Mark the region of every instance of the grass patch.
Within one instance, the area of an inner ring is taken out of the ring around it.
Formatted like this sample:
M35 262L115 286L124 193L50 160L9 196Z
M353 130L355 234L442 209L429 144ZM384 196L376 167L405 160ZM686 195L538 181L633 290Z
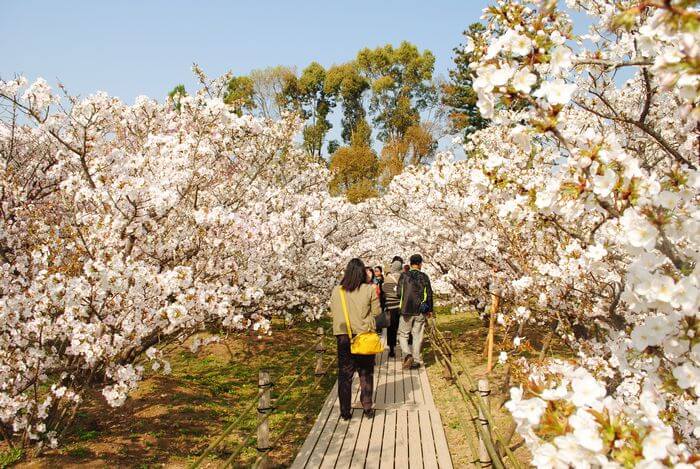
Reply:
M3 469L11 466L21 460L24 454L22 449L18 448L13 448L15 449L10 449L0 452L0 469Z
M150 371L138 388L121 408L110 408L99 393L86 396L86 404L78 414L74 430L61 442L63 450L46 450L42 456L28 462L34 467L64 467L79 458L81 464L109 464L114 467L185 466L195 460L227 425L242 416L241 423L208 460L214 466L220 465L257 426L257 409L243 414L245 407L258 396L258 370L267 368L275 385L272 389L273 404L278 408L269 421L272 438L291 420L291 432L268 454L274 467L284 467L291 464L335 380L335 370L327 376L298 414L291 411L298 402L316 383L313 371L316 353L310 352L288 376L280 376L301 354L316 342L316 327L329 325L328 321L317 323L304 323L290 329L277 319L273 324L273 335L260 338L243 335L233 335L204 347L196 353L183 349L176 349L166 355L173 369L169 376ZM249 467L259 455L252 443L243 451L235 467ZM279 394L291 381L297 373L303 374L287 396L280 399ZM324 362L330 364L334 351L329 334Z
M471 439L476 445L477 439L471 420L472 416L455 386L443 378L443 367L437 364L434 350L428 345L424 352L427 360L436 364L427 368L435 401L440 411L455 467L469 467L473 458L467 438ZM452 335L451 346L454 352L453 362L461 361L475 380L486 376L486 359L484 349L488 331L478 314L474 312L453 313L447 308L438 309L436 323L441 332L450 331ZM505 383L506 367L497 363L488 377L491 390L490 401L490 410L501 435L505 434L512 424L512 420L506 409L501 406L508 395L508 388ZM529 340L521 355L531 358L536 356L546 331L525 329L525 333ZM496 360L501 349L510 349L515 331L510 331L505 335L502 327L496 326L494 340L494 360ZM549 356L571 357L571 353L559 342L553 340ZM528 466L531 456L524 446L515 450L515 455L523 465ZM520 443L520 437L516 435L510 444ZM469 388L465 377L460 377L465 388ZM458 373L462 373L461 369L457 366Z
M80 431L77 436L79 441L90 441L95 439L99 436L99 432L95 430L89 430L87 431Z
M71 448L66 451L66 455L72 458L79 459L84 459L89 457L93 455L93 453L88 447L84 446L76 446Z

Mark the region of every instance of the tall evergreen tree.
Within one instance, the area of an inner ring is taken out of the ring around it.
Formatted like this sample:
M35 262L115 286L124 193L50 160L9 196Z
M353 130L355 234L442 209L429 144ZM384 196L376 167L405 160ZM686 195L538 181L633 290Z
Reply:
M411 126L419 124L421 111L437 100L437 91L432 83L435 58L431 52L426 50L421 53L415 45L405 41L398 48L388 45L374 49L365 48L358 53L356 61L361 74L367 78L371 85L370 110L374 115L373 121L378 130L378 138L385 142L402 137Z
M332 125L328 119L330 112L335 105L335 100L333 94L329 94L326 89L326 70L318 62L313 62L304 69L299 77L293 75L287 76L282 91L281 98L288 109L298 112L307 122L303 130L304 147L312 155L321 157L324 139Z
M471 48L466 45L470 43L470 38L484 29L483 24L475 23L470 25L467 30L463 32L466 42L453 49L455 54L454 59L454 68L449 71L450 80L442 86L442 102L450 109L449 116L451 127L454 132L462 132L466 141L471 133L484 128L488 125L488 120L482 117L476 104L477 96L472 87L476 72L468 67L472 60Z
M369 88L369 83L367 79L360 74L356 63L351 62L340 65L332 66L328 71L325 84L327 94L336 96L337 100L342 104L343 111L341 136L346 145L351 143L352 135L359 123L365 121L366 113L363 96Z

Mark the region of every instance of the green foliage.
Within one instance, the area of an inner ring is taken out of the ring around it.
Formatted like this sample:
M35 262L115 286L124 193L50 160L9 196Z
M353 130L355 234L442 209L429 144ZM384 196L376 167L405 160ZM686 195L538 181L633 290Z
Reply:
M372 130L369 124L366 120L362 119L357 124L351 133L350 144L354 146L371 146L371 136Z
M385 143L381 154L380 173L380 182L385 188L389 184L394 177L402 172L405 166L410 165L417 165L426 163L433 154L437 147L437 143L429 131L422 125L412 125L406 131L404 135L393 139Z
M449 71L450 81L442 85L442 101L450 110L449 117L452 129L456 132L462 132L466 141L470 134L487 126L489 121L481 116L477 106L477 96L472 86L476 73L469 67L474 54L465 51L465 44L461 44L454 49L454 68ZM484 26L479 23L474 23L462 34L466 39L475 36L484 30Z
M301 76L289 75L285 79L280 98L289 110L297 112L308 122L303 131L304 145L309 154L320 157L325 137L332 126L327 116L335 105L334 95L326 93L326 71L318 62L313 62L303 70Z
M235 106L236 113L247 111L256 112L266 117L276 117L282 109L296 113L306 122L302 131L304 149L311 155L321 158L326 138L332 127L329 117L336 104L342 104L341 137L345 147L336 141L328 142L326 149L330 155L333 174L332 189L336 194L346 194L353 202L378 195L379 175L386 184L408 164L425 163L434 152L436 143L429 130L421 121L421 112L436 104L438 90L432 81L435 58L430 51L419 51L415 45L405 41L397 47L391 45L359 51L354 60L326 69L317 62L312 62L298 74L291 68L279 66L251 72L249 76L235 77L229 82L225 101ZM372 145L373 127L368 123L370 113L377 138L385 144L381 165Z
M336 96L338 100L343 105L342 130L341 135L345 143L349 144L353 133L360 122L364 121L366 116L366 111L363 104L363 95L369 88L369 83L367 79L361 75L356 63L349 62L344 64L333 66L328 70L325 85L326 89L326 93Z
M238 116L242 115L243 110L252 110L254 107L253 95L254 91L254 84L252 79L247 76L241 76L237 77L233 77L228 83L226 93L224 97L224 102L232 107Z
M89 441L93 440L99 436L99 432L96 430L81 430L78 434L78 439L81 441Z
M358 127L358 131L353 133L350 146L342 147L338 149L332 154L330 162L331 180L329 186L332 194L337 195L344 194L350 202L357 203L378 195L377 186L377 179L379 172L379 161L377 155L367 142L370 128L363 120Z
M184 84L178 84L168 93L168 97L173 103L175 108L179 111L180 107L180 98L188 95L187 94Z
M374 49L364 48L358 54L356 60L359 71L369 81L372 92L370 100L370 110L374 115L373 121L379 130L378 134L379 140L386 141L402 137L409 127L420 123L420 111L437 102L437 91L432 82L435 58L431 52L426 50L421 53L415 45L404 40L397 49L390 44Z
M328 155L329 154L333 154L336 150L340 148L340 143L335 139L328 141L327 148Z
M71 458L81 459L89 457L93 454L91 450L87 447L78 445L70 449L66 452L68 456L73 457Z
M13 448L0 452L0 469L4 469L13 465L21 460L24 454L22 448Z

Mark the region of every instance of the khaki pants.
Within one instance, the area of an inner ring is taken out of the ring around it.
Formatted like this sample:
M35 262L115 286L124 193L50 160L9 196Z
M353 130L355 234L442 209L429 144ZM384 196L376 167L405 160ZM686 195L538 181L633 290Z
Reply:
M399 320L398 334L400 346L404 356L410 354L415 362L422 363L421 356L421 349L423 338L426 319L424 315L421 314L417 315L402 315ZM413 336L412 347L408 342L409 333Z

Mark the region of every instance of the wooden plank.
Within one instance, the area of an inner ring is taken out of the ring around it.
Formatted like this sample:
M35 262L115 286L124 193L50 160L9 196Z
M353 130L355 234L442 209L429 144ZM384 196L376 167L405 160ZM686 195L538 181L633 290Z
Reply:
M372 427L366 457L365 469L378 469L380 466L380 461L382 456L383 444L387 441L384 439L392 439L393 436L389 437L386 433L386 421L387 411L376 411L376 413L372 423Z
M386 377L386 367L388 363L386 359L383 359L379 366L376 366L374 370L374 377L373 402L376 404L383 404L386 391L385 387ZM386 352L384 352L380 355L386 355Z
M395 452L395 467L401 469L409 467L409 453L408 430L408 424L407 411L402 409L396 411L395 415L396 417L396 429Z
M396 371L395 360L389 357L386 369L386 374L384 403L387 404L394 404L395 402Z
M392 409L384 412L385 416L381 451L380 464L380 469L393 469L394 467L396 442L397 438L397 428L396 424L397 420L397 410Z
M337 415L339 415L339 411L337 393L337 382L329 393L323 406L317 417L315 422L302 447L296 457L291 467L294 468L301 468L305 467L319 443L323 444L321 440L326 426L335 426L337 422ZM333 413L335 407L335 420L329 418ZM332 433L334 429L325 433ZM325 447L322 451L325 452Z
M402 366L402 360L395 360L395 377L396 381L395 390L395 402L400 403L406 402L406 389Z
M305 467L319 467L324 459L324 455L329 451L329 446L334 443L333 437L342 430L338 428L341 424L339 405L337 400L337 398L324 428Z
M333 467L342 468L349 468L355 448L355 446L363 418L363 411L359 409L353 409L353 414L348 426L343 442L338 455Z
M319 464L311 465L311 461L306 467L313 468L321 467L324 468L334 468L342 447L351 421L346 421L340 418L339 409L339 403L338 408L337 424L333 433L330 434L330 441L325 451L321 455L322 459ZM353 385L352 394L356 400L359 393L359 384L355 383L360 381L359 380L353 379ZM353 417L357 418L354 414L354 409L352 409Z
M349 467L360 467L364 465L366 461L368 449L374 423L374 419L365 418L363 414L358 432L353 451L350 458ZM384 391L383 382L386 378L384 371L387 364L387 352L386 351L376 355L373 377L373 404L379 401L383 404L383 395ZM345 462L344 455L349 453L344 445L336 467L345 467ZM383 425L383 417L378 424ZM376 415L375 419L380 420Z
M423 402L430 405L434 406L434 401L427 372L426 367L422 367L416 371L418 371L418 375L420 382L423 395Z
M363 411L360 399L361 393L359 375L356 373L353 377L353 390L355 402L359 403L359 409L355 408L352 409L352 417L347 423L347 431L344 436L342 443L335 457L335 463L333 467L342 467L341 460L342 456L350 450L350 457L351 457L357 435L357 431L361 421Z
M414 411L407 411L408 448L409 454L409 465L410 469L423 469L422 448L420 440L420 426L418 411L412 410Z
M431 426L429 410L425 409L422 409L417 411L419 417L421 437L420 435L423 458L423 467L426 469L438 469L436 453L432 428Z
M424 398L424 402L435 409L428 412L437 461L438 467L442 469L451 469L453 465L444 429L439 411L435 408L434 400L427 371L423 366L419 371L419 376ZM421 429L428 428L421 423Z
M364 467L367 457L368 448L374 420L378 418L375 414L375 418L366 418L363 414L354 450L351 457L349 467ZM337 467L344 467L339 459L339 463Z
M424 403L423 392L421 388L421 384L420 379L418 375L420 371L420 368L416 369L411 369L410 372L413 390L413 403L420 404Z
M360 398L360 383L359 377L356 372L353 376L352 387L351 395L353 396L352 400L351 407L356 408L362 408Z
M355 467L378 468L381 451L385 413L384 411L376 411L374 419L364 419L353 456L351 466ZM379 354L378 353L377 364L374 371L374 391L373 408L385 404L387 373L387 369L389 362L388 351L386 350ZM385 331L382 335L382 340L385 344L386 338Z
M433 434L439 469L452 469L453 467L452 460L440 414L438 410L433 410L429 413L431 422L431 426Z
M407 468L452 469L453 465L440 415L435 406L428 375L424 367L413 370L403 370L401 357L388 358L388 350L376 356L373 403L376 413L373 419L363 418L360 397L359 377L354 376L352 389L353 403L353 416L350 422L342 421L339 417L339 405L337 397L337 384L329 394L309 434L293 464L292 468L356 468L382 469Z
M413 382L410 369L406 370L402 366L401 371L403 376L404 392L404 403L410 403L414 404L415 402L414 395Z

